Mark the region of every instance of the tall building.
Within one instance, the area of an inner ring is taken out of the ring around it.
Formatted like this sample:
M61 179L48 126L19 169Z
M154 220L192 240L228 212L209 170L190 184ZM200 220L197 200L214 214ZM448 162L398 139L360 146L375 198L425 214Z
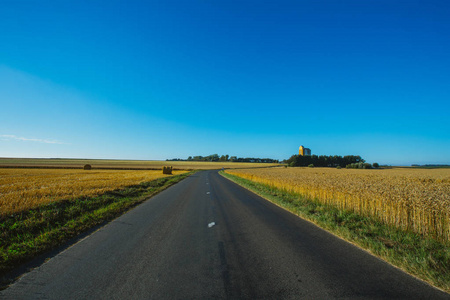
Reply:
M307 148L303 147L305 146L300 146L299 149L299 155L304 156L311 155L311 149Z

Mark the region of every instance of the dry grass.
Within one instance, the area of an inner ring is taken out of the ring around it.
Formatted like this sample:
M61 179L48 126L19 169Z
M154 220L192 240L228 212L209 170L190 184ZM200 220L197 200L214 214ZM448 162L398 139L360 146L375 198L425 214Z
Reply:
M397 168L385 170L364 170L317 168L271 168L267 169L226 170L226 172L237 176L285 190L286 191L305 195L322 203L330 204L339 208L351 210L363 215L373 216L385 223L396 227L413 231L439 240L446 241L450 240L450 169L411 169Z
M184 161L155 161L133 160L113 160L91 159L41 159L19 158L0 158L0 167L19 167L68 168L83 168L84 165L89 164L91 165L93 169L105 168L128 169L162 169L163 166L173 166L174 169L194 170L201 169L241 168L267 167L279 165L278 164L264 163L250 163L228 162L206 162Z
M161 170L156 171L128 170L92 170L88 171L82 170L60 169L9 169L0 169L0 216L24 211L38 206L44 204L65 199L71 199L98 195L106 192L152 180L171 175L163 175ZM174 175L185 173L185 171L173 171Z

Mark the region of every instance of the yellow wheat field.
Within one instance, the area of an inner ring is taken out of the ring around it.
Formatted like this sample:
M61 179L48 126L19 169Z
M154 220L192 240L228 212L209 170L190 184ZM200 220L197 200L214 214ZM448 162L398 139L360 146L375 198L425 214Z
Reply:
M333 205L341 209L349 209L363 215L374 216L387 224L414 231L441 240L449 241L450 235L450 169L418 169L398 168L382 170L376 170L313 168L271 168L269 169L247 169L227 170L228 173L285 190L315 198L320 202Z
M163 175L161 170L153 170L149 171L137 170L92 170L88 171L82 170L56 169L0 169L0 215L10 214L26 210L47 203L64 199L71 199L83 196L94 196L105 192L159 178L171 175ZM185 173L185 171L173 171L174 175Z

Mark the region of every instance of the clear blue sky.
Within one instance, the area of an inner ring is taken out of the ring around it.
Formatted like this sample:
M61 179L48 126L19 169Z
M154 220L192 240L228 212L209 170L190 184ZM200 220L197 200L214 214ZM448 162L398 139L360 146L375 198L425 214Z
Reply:
M300 145L308 147L317 155L360 155L368 161L397 165L436 163L450 164L450 0L394 1L371 0L339 1L166 1L45 1L3 0L0 9L0 157L53 157L147 159L186 158L191 155L227 154L243 157L265 157L284 159L296 154Z

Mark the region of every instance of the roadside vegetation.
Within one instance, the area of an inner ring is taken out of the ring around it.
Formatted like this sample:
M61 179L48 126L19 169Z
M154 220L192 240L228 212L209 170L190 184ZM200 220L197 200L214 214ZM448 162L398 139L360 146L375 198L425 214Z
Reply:
M393 172L390 176L378 170L367 170L308 168L272 168L270 169L236 170L226 170L222 175L256 193L276 204L361 247L391 263L445 291L450 292L450 243L448 237L448 216L440 216L449 210L449 173L420 174L415 173L407 175L408 170L399 169L385 170ZM421 215L409 215L410 222L415 217L419 220L428 220L431 226L425 231L420 226L406 225L401 217L408 206L404 205L406 200L410 201L409 206L420 203L422 208L428 205L433 205L431 210L442 224L437 224L423 215L428 210L423 210ZM382 206L383 209L375 214L366 213L375 209L376 201L387 204ZM411 196L406 191L414 192L422 201L413 202L413 198L400 199L403 196ZM394 209L386 201L398 201L404 203ZM382 213L393 216L385 219L399 222L385 222ZM410 181L408 186L400 185L401 179ZM382 181L380 186L376 183L377 178ZM386 176L384 181L376 176ZM440 188L434 189L433 184L437 184ZM428 198L423 194L428 189ZM439 210L433 203L438 202ZM354 200L345 202L343 198ZM382 188L375 193L375 188ZM423 189L421 194L417 191Z
M192 174L192 172L183 172L177 175L171 176L164 175L159 178L152 178L117 188L90 194L76 194L72 197L66 196L59 198L55 196L54 201L44 202L39 205L33 205L28 209L5 213L0 214L0 276L4 274L18 265L58 246L85 231L115 218L125 211ZM89 180L83 181L88 184Z
M450 169L437 169L433 170L421 169L400 169L376 170L352 169L320 168L269 168L265 169L245 169L227 170L228 173L290 192L296 193L318 201L322 203L332 205L340 209L352 211L363 216L373 217L385 224L412 231L437 240L444 241L450 241Z

